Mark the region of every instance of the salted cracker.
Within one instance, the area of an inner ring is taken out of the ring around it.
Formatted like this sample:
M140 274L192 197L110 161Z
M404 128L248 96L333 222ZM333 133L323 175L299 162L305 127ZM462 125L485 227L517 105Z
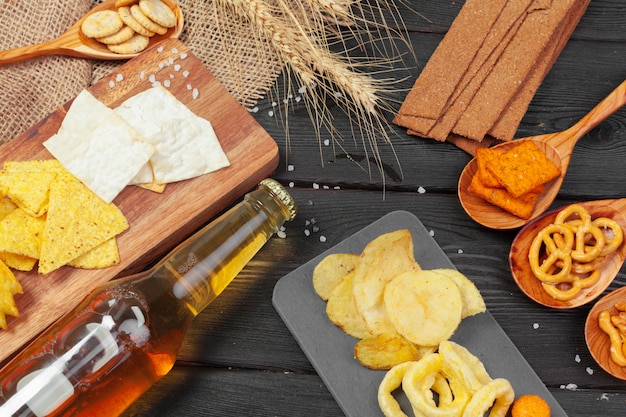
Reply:
M81 24L81 30L85 36L93 38L99 38L112 35L119 31L123 27L123 23L117 12L112 10L103 10L91 14L86 17Z
M152 21L164 27L169 28L176 26L176 15L167 5L160 0L139 0L139 6L142 12Z
M124 25L119 31L111 35L105 37L97 38L98 41L107 45L115 44L119 44L125 42L131 38L132 38L135 33L133 29L128 26Z
M150 31L162 35L166 33L168 29L165 27L153 21L145 15L145 14L141 9L138 4L133 4L130 8L131 15L135 18L137 22Z
M132 29L137 33L144 36L151 37L156 33L147 29L138 22L132 15L128 6L123 6L118 8L118 13L121 19L126 25Z
M149 44L149 38L140 34L135 33L131 38L121 43L107 45L108 49L115 53L124 54L135 54L140 52L147 48Z

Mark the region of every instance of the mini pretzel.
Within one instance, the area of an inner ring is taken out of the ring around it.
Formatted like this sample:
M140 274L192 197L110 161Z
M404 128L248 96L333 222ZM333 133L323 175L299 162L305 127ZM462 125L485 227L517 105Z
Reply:
M601 254L605 244L605 237L599 227L593 225L589 212L581 206L577 204L572 204L561 211L557 215L554 223L558 225L565 224L568 218L573 215L578 215L580 222L569 222L568 226L572 227L575 233L575 246L571 252L571 255L574 260L581 262L588 262L594 259ZM595 245L586 245L588 232L594 237Z
M593 221L593 224L602 229L609 228L612 232L613 237L607 240L605 235L606 243L601 255L606 255L611 253L619 248L623 241L623 231L619 224L615 221L609 218L601 217L603 218L598 218Z
M598 280L600 276L600 270L595 270L588 278L580 278L577 274L572 274L573 277L570 283L570 288L566 289L561 289L556 286L558 285L553 285L542 282L542 286L545 292L553 298L561 301L565 301L573 299L580 293L583 288L587 288L595 284Z
M530 248L529 255L530 266L535 276L543 282L550 283L555 283L564 282L569 276L572 264L571 249L573 247L574 235L570 227L564 225L550 224L540 231L533 241ZM548 256L540 265L539 261L539 256L541 251L542 245L545 245ZM558 260L561 262L561 266L556 273L551 273ZM554 235L559 236L559 238L552 237Z
M618 330L612 325L610 312L608 310L600 311L599 318L599 327L609 336L610 342L610 355L612 360L618 365L623 367L626 366L626 356L623 351L623 343L622 338Z

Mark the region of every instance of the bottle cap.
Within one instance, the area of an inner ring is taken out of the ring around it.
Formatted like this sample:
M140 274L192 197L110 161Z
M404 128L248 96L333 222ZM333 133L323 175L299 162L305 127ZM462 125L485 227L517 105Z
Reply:
M277 196L280 201L287 207L290 213L290 217L286 220L290 221L294 219L297 213L297 206L294 199L287 191L279 182L275 180L270 178L266 178L259 183L259 186L264 186Z

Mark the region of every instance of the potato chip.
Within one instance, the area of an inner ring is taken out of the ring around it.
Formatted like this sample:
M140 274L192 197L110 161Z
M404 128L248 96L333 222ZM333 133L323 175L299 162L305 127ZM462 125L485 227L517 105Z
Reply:
M333 290L344 277L355 268L361 256L354 254L335 253L324 257L315 268L313 272L312 282L315 292L324 300L328 300Z
M22 286L11 271L4 263L0 262L0 329L7 330L6 314L17 318L20 315L14 299L14 294L22 294Z
M356 307L353 291L353 271L351 271L336 285L328 299L326 307L326 312L328 317L331 322L343 330L346 334L359 339L370 336L367 326L363 318L359 313Z
M118 208L112 203L107 204L76 178L68 173L58 175L51 185L49 200L49 208L43 236L39 266L39 273L44 274L53 271L127 229L129 225L127 220Z
M462 314L462 319L468 317L481 313L486 311L486 306L483 298L479 291L473 282L466 277L465 275L454 269L432 269L433 272L446 276L454 281L460 291L463 303Z
M112 201L150 159L156 150L140 134L105 105L84 89L75 99L66 115L58 132L42 144L70 172L107 203Z
M399 334L415 344L426 346L434 346L445 340L449 339L459 326L461 319L463 304L460 290L453 280L443 275L427 270L420 271L409 271L396 276L387 284L384 290L384 306L390 321Z
M119 264L120 258L116 238L111 238L85 253L70 261L67 265L77 268L86 269L98 269L105 268Z
M537 146L533 141L526 140L492 161L487 168L508 191L515 197L520 197L530 192L538 186L546 183L558 177L561 173L560 168L555 165Z
M156 153L150 159L156 182L162 184L184 180L220 169L231 165L221 146L210 122L196 115L164 87L156 86L131 97L115 109L115 113L140 133L156 149ZM133 180L132 183L145 183L151 181Z
M353 285L353 290L357 308L367 324L370 334L374 335L382 333L394 333L395 329L387 317L387 313L383 304L383 293L388 282L402 272L420 269L419 265L414 258L414 247L410 231L404 229L380 235L369 243L362 252L360 261L354 270Z
M19 208L12 212L0 221L0 252L7 252L32 258L39 258L41 249L43 233L46 221L46 216L35 217L30 215L23 210Z
M0 173L0 185L6 189L6 194L14 204L21 208L30 215L37 216L44 214L47 210L48 195L50 184L57 174L53 172L38 171L32 172L25 171L15 172L8 171Z
M396 333L385 333L375 336L370 336L357 342L354 348L354 354L356 359L366 368L376 370L388 370L397 365L405 362L418 360L421 356L419 351L414 344Z

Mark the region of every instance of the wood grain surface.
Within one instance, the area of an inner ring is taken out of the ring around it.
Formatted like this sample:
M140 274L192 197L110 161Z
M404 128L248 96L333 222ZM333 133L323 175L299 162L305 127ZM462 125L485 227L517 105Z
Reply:
M115 107L128 98L152 86L152 82L160 82L195 113L211 122L217 136L231 163L230 167L193 179L168 185L164 193L160 194L135 187L127 187L114 201L128 219L130 228L118 237L121 262L119 266L98 270L82 270L65 267L43 276L34 272L17 274L25 293L16 297L20 318L8 320L9 330L0 334L0 362L7 357L84 298L93 288L121 275L138 271L172 248L215 215L274 171L278 163L278 148L272 138L224 88L221 84L183 44L176 40L166 40L124 65L90 88L91 92L108 106ZM69 102L0 149L0 161L15 160L48 159L52 157L41 144L57 131L71 103Z

